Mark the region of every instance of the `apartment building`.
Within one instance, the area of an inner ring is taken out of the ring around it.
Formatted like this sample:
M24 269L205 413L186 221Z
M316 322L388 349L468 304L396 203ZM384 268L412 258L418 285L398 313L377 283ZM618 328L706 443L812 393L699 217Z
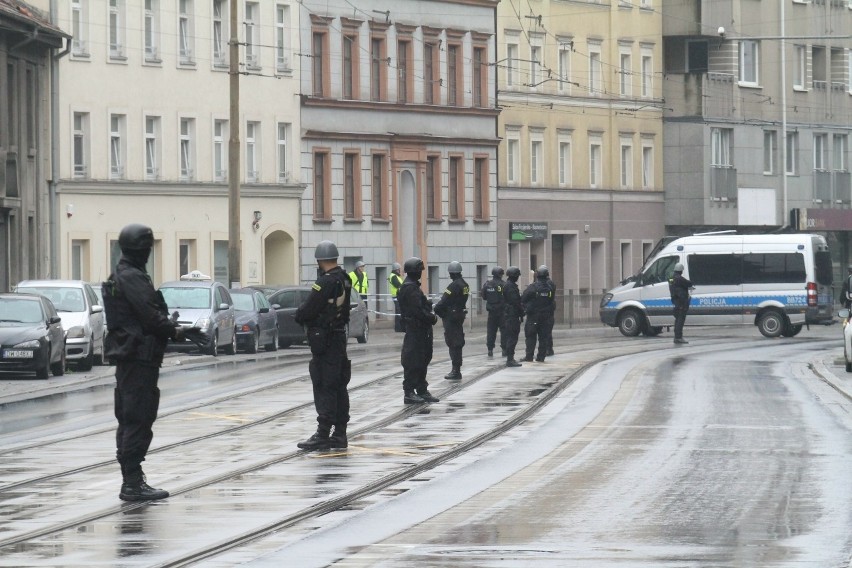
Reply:
M305 0L300 3L302 120L301 169L307 187L302 202L302 235L301 280L310 282L316 277L313 245L326 238L336 242L347 270L358 260L366 262L372 293L386 293L390 265L415 255L423 258L427 266L425 290L438 293L449 280L445 265L454 260L460 261L472 287L496 263L496 116L493 62L496 51L494 21L497 0L360 0L356 3Z
M560 295L598 293L637 271L663 231L662 120L663 105L662 22L658 0L618 1L611 2L542 0L534 2L501 2L498 11L499 43L497 59L500 138L498 182L498 257L500 264L520 266L525 282L538 265L547 264Z
M0 0L0 292L6 292L21 279L46 277L50 273L49 240L50 229L48 180L50 176L49 106L51 57L61 49L69 36L50 23L48 14L40 12L28 4L14 0Z
M149 270L156 285L196 269L228 282L228 176L240 177L241 284L298 282L299 202L304 186L300 185L297 164L299 126L298 3L287 0L239 1L240 112L241 172L228 172L230 3L226 0L58 0L55 22L73 36L70 53L60 61L58 136L59 176L57 181L61 277L98 281L108 276L118 257L117 235L125 224L137 222L152 226L156 240Z
M784 228L826 232L838 260L851 258L849 235L852 225L852 181L849 164L849 136L852 125L852 40L852 11L847 1L825 0L758 3L729 0L714 2L664 0L665 103L665 154L666 223L668 231L679 235L702 230L735 229L742 231L763 231Z

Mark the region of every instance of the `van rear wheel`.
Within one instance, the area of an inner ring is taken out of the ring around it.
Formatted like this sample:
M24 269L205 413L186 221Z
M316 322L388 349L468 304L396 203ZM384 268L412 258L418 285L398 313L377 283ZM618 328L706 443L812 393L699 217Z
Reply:
M618 327L623 336L632 337L639 335L645 329L646 325L644 316L638 311L634 309L626 309L619 314L618 321Z
M757 321L757 325L760 333L766 337L771 338L779 337L788 325L785 316L774 310L770 310L761 315Z

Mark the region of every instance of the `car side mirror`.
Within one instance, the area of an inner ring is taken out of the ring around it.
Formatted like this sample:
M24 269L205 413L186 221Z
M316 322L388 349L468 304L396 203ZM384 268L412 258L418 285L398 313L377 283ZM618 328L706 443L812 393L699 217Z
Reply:
M221 303L218 308L219 311L229 309L229 304L225 303Z
M848 309L842 309L837 312L838 317L845 319L848 319L850 315L850 310Z
M272 304L272 306L271 307L276 310L280 309L282 307L278 304Z
M48 325L52 325L57 324L61 322L61 318L57 316L50 316L47 321Z
M260 313L267 313L269 312L269 308L267 307L262 307L257 311Z
M104 310L103 306L99 305L93 305L91 308L91 313L94 314L103 312Z

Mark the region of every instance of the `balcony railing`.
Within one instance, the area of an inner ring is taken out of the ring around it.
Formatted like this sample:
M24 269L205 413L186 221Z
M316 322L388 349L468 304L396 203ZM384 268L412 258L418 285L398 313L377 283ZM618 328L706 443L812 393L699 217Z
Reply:
M712 166L710 169L711 199L718 201L735 201L737 197L737 169L731 166Z
M824 170L814 170L814 200L818 203L829 203L833 200L832 193L832 179L831 172Z
M852 174L848 171L832 171L833 185L833 194L835 202L846 204L852 203Z

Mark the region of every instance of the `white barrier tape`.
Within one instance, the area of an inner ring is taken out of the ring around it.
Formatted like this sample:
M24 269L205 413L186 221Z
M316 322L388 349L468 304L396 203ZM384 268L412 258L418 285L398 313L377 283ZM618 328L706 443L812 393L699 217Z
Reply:
M368 309L368 312L379 315L395 317L399 314L393 313L388 313L376 311L377 310Z

